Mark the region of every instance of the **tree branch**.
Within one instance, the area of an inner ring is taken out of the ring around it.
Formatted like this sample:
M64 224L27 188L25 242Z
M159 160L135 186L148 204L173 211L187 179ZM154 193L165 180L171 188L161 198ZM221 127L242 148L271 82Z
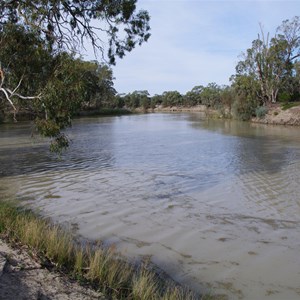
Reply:
M0 90L5 96L6 100L8 101L10 105L13 109L14 113L14 121L17 122L16 116L17 110L17 109L12 100L12 97L17 97L21 99L27 100L40 99L42 95L40 94L36 96L24 96L20 94L16 93L16 92L20 86L23 79L23 75L19 82L17 86L12 90L8 88L3 87L5 77L2 69L0 69L0 75L1 79Z

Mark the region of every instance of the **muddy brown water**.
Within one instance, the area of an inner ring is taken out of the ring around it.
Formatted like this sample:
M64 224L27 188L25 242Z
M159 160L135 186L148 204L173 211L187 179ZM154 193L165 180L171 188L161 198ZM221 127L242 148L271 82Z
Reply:
M73 226L79 234L87 238L104 240L108 243L114 243L121 252L130 257L148 257L174 279L198 291L226 295L228 299L281 299L289 300L300 299L300 132L298 127L271 126L220 120L207 120L202 114L154 114L84 119L76 120L68 133L72 141L71 148L59 158L49 153L47 144L43 141L30 138L31 124L0 125L0 196L17 195L19 199L57 221Z

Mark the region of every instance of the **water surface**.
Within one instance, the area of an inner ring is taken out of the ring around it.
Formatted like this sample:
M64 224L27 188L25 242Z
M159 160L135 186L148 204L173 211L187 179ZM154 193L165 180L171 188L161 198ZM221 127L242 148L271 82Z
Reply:
M270 126L229 121L208 120L199 114L156 114L84 119L77 120L68 134L72 141L71 147L59 160L49 153L47 144L43 141L30 139L31 128L29 124L0 126L0 195L18 194L19 199L57 221L70 224L84 237L103 240L114 244L125 254L132 257L148 257L176 280L189 286L198 291L212 291L218 294L227 295L228 299L300 299L300 197L300 141L299 128L278 126Z

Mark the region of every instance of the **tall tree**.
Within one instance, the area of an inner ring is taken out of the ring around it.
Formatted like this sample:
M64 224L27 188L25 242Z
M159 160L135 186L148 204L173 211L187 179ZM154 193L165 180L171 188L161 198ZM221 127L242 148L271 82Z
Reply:
M260 99L264 104L276 102L279 90L283 87L284 83L288 81L293 75L294 64L300 55L300 21L299 17L294 17L291 21L289 20L284 21L277 29L274 37L270 39L269 34L266 35L261 28L261 34L259 34L257 39L252 42L252 45L243 56L243 60L240 61L236 67L237 75L249 76L252 77L259 82L260 88Z
M93 71L94 66L86 64L76 58L86 43L90 42L94 49L96 55L101 54L102 60L114 64L117 56L121 58L130 50L148 40L150 36L149 16L146 11L136 11L136 0L100 0L90 1L68 0L9 0L0 2L0 103L6 101L16 113L21 106L31 109L38 117L37 125L41 133L54 139L54 145L67 146L67 140L59 131L69 125L72 116L80 104L100 92L114 92L111 81L100 80L105 68L99 64ZM109 48L104 49L105 42ZM25 100L33 100L29 102L24 103ZM107 74L111 71L107 69Z
M203 88L200 95L201 95L201 100L203 104L208 106L209 107L218 108L221 102L221 98L220 96L221 92L221 88L215 83L210 83L205 87Z
M115 57L123 57L127 51L131 51L137 44L141 45L143 42L147 41L150 36L149 16L147 11L142 10L136 13L136 4L137 0L97 0L91 1L69 0L8 0L0 2L0 28L9 23L20 24L25 26L49 42L49 47L54 47L57 49L65 48L73 51L78 52L86 40L90 41L96 52L98 50L104 54L104 41L100 37L105 36L108 40L108 47L107 52L110 63L115 63Z
M182 96L178 91L165 91L162 95L162 104L164 107L171 106L181 106L182 104L183 97Z
M184 96L184 105L189 106L193 106L198 105L202 103L201 94L203 90L203 86L201 85L197 86L195 86L192 90L187 92Z

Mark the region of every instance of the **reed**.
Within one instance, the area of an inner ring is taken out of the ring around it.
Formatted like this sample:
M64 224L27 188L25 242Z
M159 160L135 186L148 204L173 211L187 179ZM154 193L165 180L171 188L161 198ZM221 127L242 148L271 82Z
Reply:
M108 299L133 299L150 300L155 299L172 300L205 299L200 297L169 280L163 280L147 267L143 266L135 267L115 252L115 248L105 249L92 244L84 246L75 241L71 233L54 224L47 220L43 219L32 212L21 208L7 201L0 201L0 236L11 242L16 242L28 246L30 250L49 262L57 268L75 278L88 282L106 295Z

